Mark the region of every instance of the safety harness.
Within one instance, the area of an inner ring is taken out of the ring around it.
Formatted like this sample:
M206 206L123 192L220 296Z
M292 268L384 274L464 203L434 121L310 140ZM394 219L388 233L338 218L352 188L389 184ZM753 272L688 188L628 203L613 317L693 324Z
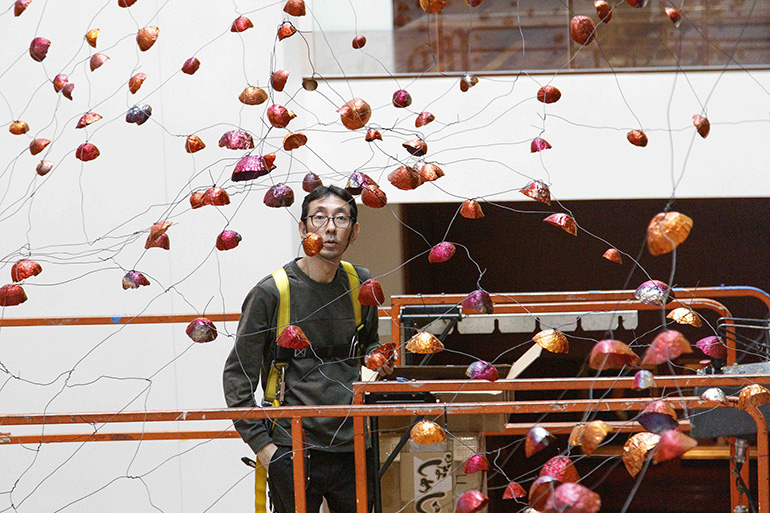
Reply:
M275 354L267 380L264 395L264 402L273 406L281 406L285 389L285 372L292 358L284 355L279 355L279 348L275 347ZM290 305L290 291L288 275L283 267L272 273L273 278L279 293L279 301L277 322L275 335L277 339L285 327L291 324ZM348 262L342 260L341 264L348 277L349 292L353 308L357 333L363 326L361 308L361 304L358 299L360 280L354 266ZM315 354L310 356L348 356L337 354L339 346L331 346L328 348L315 350ZM293 357L300 357L296 353Z
M277 354L281 348L276 346L273 359L264 392L264 401L266 405L280 406L284 396L285 386L285 372L292 358ZM279 301L276 331L275 336L276 340L286 326L290 325L291 321L290 308L290 289L288 275L283 267L272 273L273 278L279 293ZM361 304L358 299L360 282L359 276L353 265L343 260L341 264L348 277L349 292L353 308L357 334L363 327ZM255 513L265 513L267 507L266 494L266 487L267 469L255 462ZM324 356L337 356L336 349L342 347L340 344L336 346L330 346ZM324 351L317 349L313 356L317 356ZM350 350L346 345L345 349Z

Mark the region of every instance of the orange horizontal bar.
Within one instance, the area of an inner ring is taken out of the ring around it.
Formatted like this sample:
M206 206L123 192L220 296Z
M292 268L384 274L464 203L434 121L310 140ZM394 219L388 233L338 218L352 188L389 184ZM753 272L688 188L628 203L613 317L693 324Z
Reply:
M582 378L516 379L491 382L482 380L434 380L401 382L389 381L358 382L353 384L354 396L363 393L388 392L469 392L575 390L634 389L634 377L606 377L592 378L584 377ZM700 387L741 386L756 383L770 386L770 374L723 374L719 375L663 376L655 376L658 388L685 388Z
M220 439L239 438L239 434L233 429L205 431L173 431L155 432L151 431L139 432L95 433L44 434L34 435L14 435L7 433L0 433L0 445L7 444L22 444L86 442L143 441L168 440Z
M471 403L418 403L375 405L313 406L288 406L284 407L189 410L156 410L125 412L38 414L13 414L0 416L0 425L84 424L130 422L136 423L214 420L297 418L303 417L348 417L434 415L453 414L476 415L498 413L518 414L525 413L558 413L596 411L637 411L643 409L653 398L611 398L607 399L584 399L561 401L530 401ZM724 406L720 403L705 401L698 396L672 398L666 402L674 408L709 409Z
M490 432L484 432L484 436L498 436L521 435L526 435L534 425L533 423L507 423L502 431ZM581 422L575 421L570 422L541 422L536 424L544 428L554 435L563 434L568 434ZM612 426L615 432L640 432L645 430L641 425L636 422L630 421L604 421L604 423ZM678 430L689 432L691 427L689 420L679 421Z

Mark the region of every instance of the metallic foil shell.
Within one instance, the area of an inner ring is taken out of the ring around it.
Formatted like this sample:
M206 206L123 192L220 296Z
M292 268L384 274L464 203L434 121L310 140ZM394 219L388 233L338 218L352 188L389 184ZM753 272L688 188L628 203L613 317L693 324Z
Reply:
M639 147L646 147L648 143L648 138L645 133L641 130L637 129L633 129L627 133L627 140L633 145Z
M0 288L0 306L5 307L12 306L16 306L26 301L27 297L24 290L21 285L15 284L6 284Z
M20 260L13 264L11 268L11 277L13 282L19 282L31 277L39 275L42 271L42 268L40 264L34 261L24 259L26 260Z
M636 299L645 304L661 306L665 305L669 301L674 299L674 293L668 285L658 280L648 280L640 285L635 292Z
M143 28L139 30L137 34L136 39L139 49L143 52L149 50L155 43L159 35L159 28L156 26L149 26Z
M463 469L464 474L473 474L479 472L485 472L489 470L489 462L484 454L474 454L464 462Z
M698 445L696 440L675 429L663 432L656 446L653 456L653 463L655 464L680 457L684 454Z
M564 483L557 487L546 503L543 513L598 513L601 507L601 500L599 495L581 484L575 483Z
M370 106L367 102L360 98L356 97L346 102L344 106L337 110L340 115L341 122L347 129L354 130L364 127L370 120L372 111ZM367 131L367 137L370 135Z
M702 327L702 322L698 314L689 308L685 307L680 307L668 312L667 318L674 320L677 323L691 325L695 327Z
M238 233L232 230L223 230L217 237L215 246L217 250L224 251L232 249L238 246L243 237Z
M708 356L714 358L725 360L727 356L727 347L719 336L710 336L701 339L696 342L695 346Z
M554 329L547 329L541 331L534 336L533 339L538 345L551 352L556 353L568 353L568 341L565 335L559 331Z
M561 93L559 89L551 85L547 85L540 88L537 93L537 100L541 102L546 104L553 103L557 102L561 97Z
M298 17L306 15L306 9L305 5L304 0L287 0L283 10L288 14L292 16Z
M239 94L238 98L241 103L252 106L255 105L259 105L265 102L268 98L268 94L261 88L254 86L248 86Z
M207 318L203 317L196 318L186 327L186 333L195 343L206 343L215 340L218 334L214 323Z
M577 236L577 226L575 220L570 216L566 214L562 213L554 213L545 218L543 221L553 225L561 228L568 233Z
M753 384L745 387L740 391L737 406L740 411L748 411L754 408L770 403L770 391L762 385L757 384Z
M476 513L482 510L488 503L488 497L476 490L471 490L466 492L458 499L455 510L455 513Z
M371 208L381 208L387 205L387 195L376 185L367 185L362 189L361 200L365 205Z
M535 200L549 205L551 204L550 191L548 185L539 180L533 180L520 190L521 193Z
M419 354L427 354L441 352L444 348L443 343L436 337L432 334L424 331L418 333L409 339L406 345L406 349L411 352Z
M540 426L533 426L528 432L525 442L525 453L526 457L529 457L543 449L555 440L554 436L544 428ZM536 509L538 508L533 505Z
M298 349L300 350L309 347L311 343L300 327L293 325L289 325L282 330L276 341L277 345L283 347L290 349Z
M428 124L435 120L435 116L430 112L424 111L419 114L415 120L415 127L419 128Z
M584 453L589 455L593 453L604 440L609 433L613 431L613 427L610 425L600 420L595 420L585 425L581 437L581 446Z
M639 358L629 346L619 340L608 339L597 342L592 349L590 356L589 363L590 367L594 369L612 369L621 368L625 366L633 366L638 362Z
M640 413L636 420L646 431L659 434L678 427L677 416L675 410L666 402L662 400L657 400L648 404Z
M362 283L359 290L358 297L360 304L366 306L378 306L383 304L385 300L384 292L380 284L377 280L370 278Z
M598 16L601 21L605 23L609 23L611 21L613 12L611 7L609 3L604 0L595 0L594 5Z
M274 208L287 207L291 206L294 202L294 194L292 189L287 184L279 183L270 187L263 198L263 202L266 206Z
M410 432L410 439L416 443L423 445L429 445L442 442L446 440L446 433L439 425L432 421L427 420L423 420L416 423L412 428Z
M594 40L595 32L595 27L593 22L588 16L574 16L570 22L570 33L571 37L577 44L582 46L590 43Z
M654 449L660 439L660 435L647 432L641 432L635 434L628 439L623 448L622 459L627 470L632 477L637 475L642 468L650 450Z
M638 391L644 390L657 387L657 384L652 373L649 370L638 370L634 377L634 389Z
M539 476L549 476L554 478L563 483L568 482L577 482L580 480L580 476L569 457L562 455L557 455L547 461L540 470Z
M447 261L452 258L456 251L455 247L452 243L444 241L432 247L429 253L428 257L429 263L441 263Z
M494 305L490 295L485 291L481 289L478 289L468 294L461 304L462 307L466 309L470 309L480 313L489 314L493 313Z
M472 199L467 199L462 205L460 211L461 216L465 218L472 219L479 219L484 217L484 215L480 205L476 200Z
M681 354L693 352L687 339L680 333L674 330L668 330L657 335L650 346L646 351L639 365L659 365L678 358Z
M622 264L622 258L620 253L617 249L613 248L608 248L602 256L606 259L615 263Z
M647 231L647 244L650 254L656 256L669 253L680 244L686 240L693 226L693 220L689 217L678 212L662 212L653 217L648 226Z

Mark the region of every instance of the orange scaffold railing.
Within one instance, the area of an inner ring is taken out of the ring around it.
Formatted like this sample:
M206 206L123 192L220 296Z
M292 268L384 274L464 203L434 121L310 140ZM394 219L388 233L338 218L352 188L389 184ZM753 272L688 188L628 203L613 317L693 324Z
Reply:
M633 378L554 378L546 379L483 381L445 381L377 382L357 383L354 387L353 404L346 406L292 406L275 408L138 411L0 415L0 444L100 441L238 438L234 430L188 430L109 433L70 433L60 434L48 432L53 425L120 423L187 422L218 420L291 418L293 451L298 454L304 450L302 424L305 417L352 417L354 422L356 471L359 477L365 476L365 420L370 417L509 414L514 422L509 422L502 432L485 433L491 435L524 434L531 424L515 422L515 416L525 414L545 414L557 412L640 411L650 402L650 398L625 398L531 401L425 403L376 405L362 404L365 393L408 390L412 392L507 391L617 389L633 389ZM598 291L592 292L526 293L494 294L495 310L501 313L581 312L643 310L660 308L635 302L633 291ZM677 300L690 308L711 310L726 318L732 317L729 310L715 299L726 297L752 297L761 300L770 312L770 296L761 290L749 287L714 287L710 288L675 289ZM702 386L739 386L755 383L770 387L770 374L744 374L740 375L656 376L657 386L684 389ZM763 415L755 409L748 412L757 424L758 513L770 513L770 472L767 425ZM391 309L383 308L379 315L391 317L395 325L399 325L400 307L407 304L460 304L464 295L420 295L416 296L393 296ZM116 320L109 317L2 319L0 326L102 325L115 324ZM683 396L666 400L674 409L685 410L731 407L692 396ZM151 324L184 323L194 319L194 315L124 317L116 323ZM304 484L305 479L302 458L294 458L294 476L297 511L305 513ZM3 433L3 426L47 426L47 433L36 435ZM366 479L357 479L358 513L364 513L367 508ZM728 336L728 365L735 362L735 340ZM214 320L238 321L239 313L209 316ZM399 329L392 329L392 340L401 346ZM743 468L744 480L748 482L748 465ZM738 494L734 491L732 501L736 506ZM559 422L549 426L558 431ZM681 305L669 302L669 308Z

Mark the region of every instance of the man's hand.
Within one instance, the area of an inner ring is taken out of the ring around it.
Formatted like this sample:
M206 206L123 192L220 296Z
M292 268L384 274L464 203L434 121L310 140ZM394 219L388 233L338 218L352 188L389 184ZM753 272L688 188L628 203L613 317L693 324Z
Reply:
M258 451L256 455L259 462L265 469L268 469L272 457L277 449L276 445L272 443L269 443Z
M379 376L384 377L388 376L388 375L392 374L393 370L394 370L393 366L386 364L383 365L377 369Z

